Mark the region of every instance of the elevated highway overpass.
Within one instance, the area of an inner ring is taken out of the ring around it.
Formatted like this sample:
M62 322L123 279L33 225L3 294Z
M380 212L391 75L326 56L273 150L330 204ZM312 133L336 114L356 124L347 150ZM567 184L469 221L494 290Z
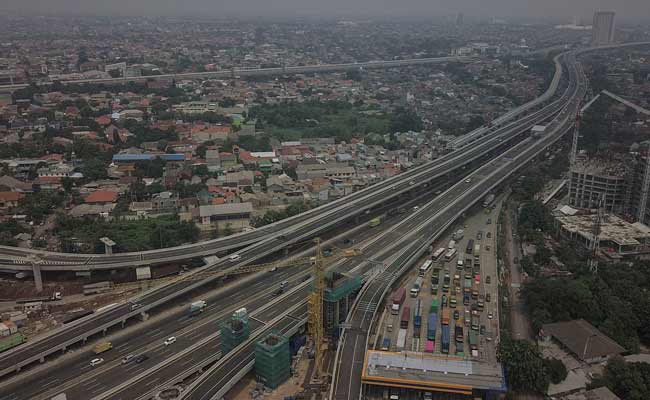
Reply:
M510 141L528 130L532 125L550 118L561 109L563 101L557 100L546 107L523 118L506 125L480 140L477 144L450 154L434 162L383 182L380 189L371 188L338 202L334 202L321 208L324 212L318 214L317 218L298 223L293 220L291 229L285 230L286 234L274 235L246 248L239 252L241 259L235 262L224 258L197 271L217 268L223 270L223 275L216 275L197 282L187 281L180 281L144 294L132 300L140 305L139 309L133 310L130 304L121 305L98 315L89 316L73 326L57 330L51 335L30 345L17 348L0 356L0 376L10 373L36 361L42 360L49 355L66 348L91 336L139 315L218 279L230 271L285 248L287 244L301 241L379 204L421 185L429 184L433 179L443 176L466 165L472 160L487 156L495 149L508 146ZM156 252L164 255L164 249ZM315 214L316 209L306 215ZM561 75L561 68L557 73Z
M265 68L235 68L216 71L168 74L135 77L82 79L78 80L58 80L62 85L77 84L122 84L130 82L140 82L154 80L184 80L209 78L222 79L249 76L277 75L328 72L332 72L359 69L376 69L398 67L414 65L421 65L451 62L469 62L477 59L477 57L469 56L446 56L448 57L425 58L396 60L386 60L348 63L303 65ZM15 84L11 85L0 85L0 92L9 92L28 87L30 84ZM47 86L52 85L53 81L46 81L37 84Z
M565 107L564 106L560 112L560 115L569 118L573 116L572 111L567 111L569 110ZM469 197L474 197L475 199L479 199L475 193ZM386 276L382 277L381 275L376 279L380 280ZM523 144L530 144L530 139ZM549 129L553 129L553 126L549 126ZM472 179L472 182L476 182L476 180ZM508 161L507 157L505 161ZM0 359L1 363L2 359Z

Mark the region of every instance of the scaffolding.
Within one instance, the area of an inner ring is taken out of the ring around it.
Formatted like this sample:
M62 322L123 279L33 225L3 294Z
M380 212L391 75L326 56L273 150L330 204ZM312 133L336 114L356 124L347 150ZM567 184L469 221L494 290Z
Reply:
M334 272L327 275L325 280L324 301L324 327L323 325L325 335L334 338L338 337L340 325L345 321L350 307L354 299L354 294L361 286L362 282L360 276L348 276Z
M245 309L240 309L233 314L230 320L226 322L222 325L220 330L221 348L222 355L226 354L249 338L250 334L250 329L248 317Z
M641 196L638 209L637 221L644 223L646 212L647 203L649 190L650 190L650 163L647 156L642 158L645 163L645 165L641 190Z
M263 383L267 388L275 389L289 378L291 374L291 359L289 343L287 338L276 333L270 333L257 342L255 346L255 372L258 382Z

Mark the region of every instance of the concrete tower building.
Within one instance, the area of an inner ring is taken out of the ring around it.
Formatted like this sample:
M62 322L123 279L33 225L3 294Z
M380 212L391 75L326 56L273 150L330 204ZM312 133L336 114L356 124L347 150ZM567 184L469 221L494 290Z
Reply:
M612 43L614 41L615 25L615 12L610 12L599 11L594 14L592 33L592 45L604 45Z

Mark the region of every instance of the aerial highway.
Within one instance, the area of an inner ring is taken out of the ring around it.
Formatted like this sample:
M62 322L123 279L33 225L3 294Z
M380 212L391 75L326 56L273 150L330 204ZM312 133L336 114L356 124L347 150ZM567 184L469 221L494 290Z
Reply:
M363 372L361 366L365 354L370 333L377 309L388 292L396 277L401 276L427 249L430 243L437 237L468 208L545 149L563 136L572 127L577 111L586 92L586 83L582 70L577 68L574 55L570 53L564 55L571 82L568 89L571 95L565 107L547 127L546 134L541 138L530 138L523 141L485 165L470 175L472 187L467 191L460 193L450 205L437 215L438 221L429 225L426 232L410 245L409 251L405 252L403 257L390 264L380 276L365 286L355 304L364 304L364 307L354 307L348 316L350 329L345 329L339 344L335 366L334 382L331 388L330 398L338 400L348 400L361 398L362 394L361 376ZM464 183L460 183L448 190L453 191L458 187L462 187Z
M339 206L383 189L382 195L387 199L399 194L390 191L395 183L400 181L405 182L419 172L425 171L445 161L444 157L387 180L371 187L289 219L272 224L251 232L246 232L224 238L157 250L128 253L118 253L110 255L60 253L6 246L0 246L0 267L13 270L31 270L34 263L38 263L42 271L83 271L99 269L132 268L139 265L148 265L185 260L196 257L206 256L239 248L255 243L271 235L292 227L314 216L325 213ZM505 114L495 121L490 128L482 127L473 131L454 142L455 148L473 142L479 138L495 132L503 125L541 106L552 98L556 91L562 74L558 69L547 91L540 97ZM392 66L409 65L409 62L417 63L446 62L457 59L455 56L437 59L399 60L365 63L374 66ZM336 67L362 64L337 64ZM462 166L457 164L450 168ZM454 155L460 156L461 152ZM358 211L364 211L358 207Z
M387 265L399 264L403 261L411 259L415 253L412 244L416 243L426 249L430 243L429 231L435 227L438 233L442 232L446 226L456 219L448 214L452 212L459 215L472 204L488 192L484 187L483 179L493 176L499 176L502 181L508 174L503 175L503 171L510 171L511 164L507 162L500 166L500 157L481 168L492 172L498 166L498 170L490 175L482 176L480 171L470 175L470 181L462 181L443 193L423 207L416 213L417 217L412 220L407 218L403 223L396 228L405 233L375 252L373 259ZM252 361L252 352L245 348L239 350L237 355L232 355L232 360L225 365L216 365L213 370L201 375L197 381L190 386L183 398L189 399L207 399L218 398L223 395L229 386L225 384L232 368L236 366L247 365ZM380 302L376 299L377 293L369 298L365 295L366 290L359 299L359 304L363 305L360 312L365 316L373 316ZM386 270L373 280L371 284L385 285L400 274L394 270ZM345 365L345 377L350 376L349 371L357 369L357 365L363 360L363 353L356 359L353 355L352 365ZM533 139L526 139L523 143L507 153L509 158L530 144ZM456 207L459 201L467 202L467 206ZM476 194L476 186L480 187L485 193ZM343 349L342 354L355 354L347 349ZM365 332L364 326L360 325L361 332ZM478 183L469 185L473 180ZM367 318L363 320L368 322L372 320ZM357 398L356 394L349 398ZM358 347L357 352L363 347Z
M511 116L520 118L491 130L490 135L484 135L471 146L466 147L350 195L293 217L268 225L250 232L245 232L219 239L155 250L130 253L118 253L110 255L59 253L5 246L0 246L0 268L19 270L32 270L32 256L37 256L41 271L71 271L101 269L132 268L138 265L148 265L185 260L231 250L275 240L284 242L284 247L302 238L288 238L298 229L306 228L314 236L324 229L329 228L344 219L351 218L399 196L405 192L411 190L413 185L423 183L462 168L524 132L531 126L531 122L543 120L561 106L560 100L556 100L547 107L524 116L517 113ZM536 102L529 110L539 106Z
M87 79L75 80L59 80L60 84L86 84L90 83L101 84L120 84L128 82L136 82L165 79L182 80L208 78L222 79L245 76L278 75L323 72L330 72L369 68L384 68L452 62L463 62L472 61L478 58L471 56L448 56L446 57L426 58L395 60L386 60L348 63L304 65L264 68L234 68L225 70L171 74L167 74L133 77ZM15 84L11 85L0 85L0 91L11 91L27 87L30 84ZM39 85L52 85L52 81L39 82Z
M83 352L88 354L71 360L56 360L58 368L48 367L47 363L38 367L43 369L38 372L30 372L29 376L15 375L8 384L0 384L0 400L7 393L13 393L17 399L39 399L64 391L73 399L86 390L94 396L112 389L118 390L110 396L117 398L136 398L166 382L184 378L184 373L191 374L193 370L214 361L219 352L218 328L236 308L246 307L254 319L251 324L252 329L263 328L259 321L271 321L305 299L308 292L309 267L292 266L273 272L262 272L227 285L216 294L205 298L209 305L201 315L189 318L186 314L186 304L174 308L180 310L149 323L133 326L134 330L126 336L112 339L114 350L104 354L105 363L92 369L88 368L88 362L91 357L89 346L78 351L73 347L74 353ZM357 241L355 245L365 249L380 233L378 248L393 240L395 233L384 233L385 229L403 220L403 215L387 216L380 227L368 228L366 224L351 230ZM151 358L140 365L132 365L126 368L119 363L121 357L129 353L138 354L145 353ZM332 266L340 271L347 271L359 261L338 262ZM174 335L178 338L177 346L165 349L161 342L166 338ZM422 204L429 195L423 195L402 203L406 207ZM285 280L289 282L287 293L282 296L273 295L280 283ZM105 380L98 384L97 377L100 373ZM120 381L121 385L110 384ZM36 382L46 382L37 386ZM249 295L252 290L256 296ZM367 252L372 255L372 248Z
M225 258L203 268L221 268L226 275L229 270L249 263L286 247L288 243L297 242L313 236L327 228L332 227L350 218L411 190L415 187L430 183L435 179L444 176L450 172L463 167L473 160L488 156L492 150L506 146L510 140L526 132L532 125L545 120L558 111L563 104L557 99L546 107L503 126L483 137L473 145L449 154L436 161L414 169L363 191L306 213L306 216L317 215L297 223L293 220L291 228L280 232L287 232L264 239L239 251L240 259L236 261ZM132 309L131 304L120 305L106 312L87 317L71 327L64 327L45 338L27 346L22 346L5 353L0 358L0 376L10 373L78 342L84 341L90 336L126 321L162 304L192 291L208 283L216 281L220 276L216 275L197 282L188 280L177 282L143 295L134 300L141 306L137 309ZM156 250L152 254L164 254L165 250ZM182 251L195 251L184 247Z

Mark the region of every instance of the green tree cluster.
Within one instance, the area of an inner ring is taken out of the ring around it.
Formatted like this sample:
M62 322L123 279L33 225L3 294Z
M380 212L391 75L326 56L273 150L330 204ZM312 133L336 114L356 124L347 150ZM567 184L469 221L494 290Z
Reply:
M64 196L62 192L54 191L41 191L29 194L19 201L19 206L23 213L29 217L34 222L39 223L43 221L58 208L63 204Z
M16 235L28 231L20 225L16 220L9 220L4 222L0 222L0 245L12 246L16 246L18 244L16 239L13 237Z
M606 366L602 377L593 381L590 387L594 387L607 386L609 389L623 400L645 400L650 399L650 364L641 362L637 363L629 363L620 357L613 357L608 362Z
M540 278L526 284L522 290L522 296L525 300L531 313L533 328L538 329L545 323L583 318L588 321L630 351L637 351L640 342L650 345L650 299L646 294L650 289L650 264L646 261L638 261L633 264L618 264L600 265L597 274L590 273L586 267L578 271L574 279Z
M302 202L293 202L283 210L279 211L275 210L268 210L262 217L256 218L252 221L252 225L256 227L260 227L299 214L308 210L310 206L306 203Z
M550 382L550 378L546 368L546 363L541 354L535 345L525 340L514 340L507 335L503 335L497 350L497 356L504 368L507 382L509 387L514 390L528 392L534 392L545 394L548 388Z
M61 214L56 219L56 231L64 244L64 250L71 251L70 243L81 241L83 245L81 251L95 252L99 253L103 252L103 245L98 239L107 236L116 242L115 251L120 252L149 250L180 245L185 243L194 242L199 238L199 230L192 222L180 221L178 216L168 216L147 219L107 221L103 219L87 218L75 218Z

